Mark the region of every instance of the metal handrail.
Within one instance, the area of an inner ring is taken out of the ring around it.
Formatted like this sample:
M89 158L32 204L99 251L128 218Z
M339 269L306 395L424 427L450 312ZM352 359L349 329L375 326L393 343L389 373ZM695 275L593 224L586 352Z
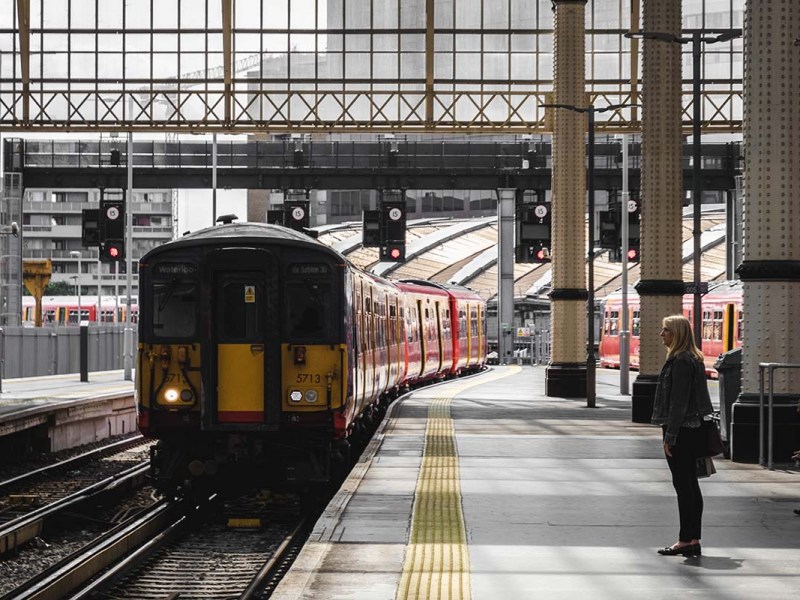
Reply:
M773 460L773 434L774 378L773 374L776 369L787 368L785 369L800 368L800 364L790 363L780 363L771 362L767 363L759 363L759 417L758 421L759 427L759 464L764 466L764 432L763 423L764 401L764 371L768 370L768 445L767 468L774 471Z

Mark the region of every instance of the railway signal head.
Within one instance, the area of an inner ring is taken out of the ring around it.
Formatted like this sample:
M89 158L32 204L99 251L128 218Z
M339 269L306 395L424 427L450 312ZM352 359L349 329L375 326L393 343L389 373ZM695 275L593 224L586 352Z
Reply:
M530 262L537 263L548 263L551 261L549 248L543 244L539 243L529 247Z
M381 248L381 256L382 260L390 262L405 262L405 243L390 243Z
M100 256L101 261L106 262L121 262L125 257L124 244L123 240L107 240L103 242L101 249Z
M106 190L101 190L101 196L99 212L99 234L100 260L104 262L121 262L125 256L125 203L124 192L113 193Z
M630 262L640 262L640 246L638 240L635 241L631 240L627 254L627 260Z

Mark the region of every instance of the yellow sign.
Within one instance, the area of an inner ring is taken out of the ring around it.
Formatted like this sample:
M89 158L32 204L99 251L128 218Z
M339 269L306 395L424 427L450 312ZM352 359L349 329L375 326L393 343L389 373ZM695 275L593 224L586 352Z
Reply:
M245 303L255 303L256 299L255 298L255 286L245 285L245 289L244 300Z
M52 265L50 259L40 260L32 260L28 259L23 261L23 279L25 286L34 298L36 302L34 322L36 327L41 327L42 323L42 306L41 302L44 291L50 280L52 269Z

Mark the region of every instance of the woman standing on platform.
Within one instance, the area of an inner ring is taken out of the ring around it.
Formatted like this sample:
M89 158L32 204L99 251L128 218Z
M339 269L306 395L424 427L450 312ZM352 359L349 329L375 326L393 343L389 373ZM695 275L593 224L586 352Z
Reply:
M707 385L703 354L695 344L690 322L682 314L663 318L663 327L660 333L662 342L667 348L667 360L661 371L655 396L652 423L663 427L663 448L672 476L673 485L677 494L680 523L678 542L657 551L662 555L675 555L692 556L701 554L701 527L703 507L703 500L696 472L696 459L704 445L702 424L704 416L713 412Z

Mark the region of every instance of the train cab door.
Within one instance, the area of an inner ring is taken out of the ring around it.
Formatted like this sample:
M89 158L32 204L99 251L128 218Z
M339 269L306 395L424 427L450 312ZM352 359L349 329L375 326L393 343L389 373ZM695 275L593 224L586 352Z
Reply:
M435 319L437 335L438 357L438 365L437 372L441 373L445 357L444 356L444 338L442 322L442 310L440 302L436 300L435 305Z
M482 363L485 359L483 348L485 348L485 318L484 311L482 310L480 305L477 306L477 338L476 359L475 361L476 365Z
M203 421L207 429L235 430L240 428L273 430L279 427L280 405L280 345L278 268L274 254L265 250L243 249L223 249L212 253L209 262L211 352L210 389L217 393L206 394L207 400L203 407Z

